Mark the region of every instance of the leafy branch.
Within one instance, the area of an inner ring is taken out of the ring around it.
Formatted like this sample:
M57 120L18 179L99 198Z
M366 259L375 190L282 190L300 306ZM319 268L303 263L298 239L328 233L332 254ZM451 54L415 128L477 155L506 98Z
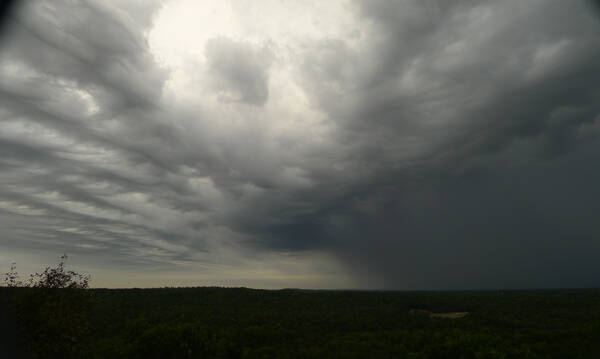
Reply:
M67 257L66 253L59 258L61 259L58 265L54 268L49 266L41 273L37 273L31 274L29 280L25 282L19 280L19 276L16 267L16 263L12 263L9 271L5 273L4 281L6 286L11 287L46 288L60 288L83 289L88 288L90 279L91 278L89 274L81 274L74 271L64 269Z

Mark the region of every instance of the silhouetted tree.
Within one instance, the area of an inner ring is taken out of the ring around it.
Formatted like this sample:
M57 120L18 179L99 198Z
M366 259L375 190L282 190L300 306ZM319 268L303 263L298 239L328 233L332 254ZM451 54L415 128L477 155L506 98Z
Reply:
M65 264L67 257L66 253L60 257L60 263L54 268L48 266L42 273L37 273L31 274L29 280L25 282L18 280L19 276L16 267L16 263L12 262L9 272L6 272L4 281L6 286L11 287L21 287L47 289L57 289L61 288L76 289L88 289L90 278L90 274L82 274L72 271L65 270Z
M5 273L5 284L9 287L15 287L9 310L14 314L19 330L19 335L30 348L34 355L39 358L82 358L87 356L87 350L86 337L89 332L88 314L90 306L90 294L87 290L91 276L64 269L67 256L63 254L57 267L46 267L44 271L40 273L31 274L28 281L24 282L20 281L16 268L16 263L12 264L9 272Z
M67 258L66 254L61 256L61 260L56 268L46 267L42 273L35 273L30 276L29 286L36 288L59 288L80 289L84 289L88 288L90 278L90 274L80 274L73 271L66 271L64 266Z
M18 280L18 274L16 270L16 263L12 262L9 272L6 272L5 275L4 281L7 287L18 287L23 286L22 282Z

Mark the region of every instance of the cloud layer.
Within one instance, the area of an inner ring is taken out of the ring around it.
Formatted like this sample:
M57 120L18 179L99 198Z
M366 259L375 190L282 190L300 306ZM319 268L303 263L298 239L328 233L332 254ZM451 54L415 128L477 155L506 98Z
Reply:
M589 1L361 1L319 3L266 1L201 4L194 2L65 1L27 3L6 21L0 43L0 212L2 260L21 255L39 259L43 253L71 253L100 275L102 285L230 284L275 287L497 288L598 286L600 233L593 214L598 213L600 126L600 17ZM127 273L133 280L118 282L116 274Z

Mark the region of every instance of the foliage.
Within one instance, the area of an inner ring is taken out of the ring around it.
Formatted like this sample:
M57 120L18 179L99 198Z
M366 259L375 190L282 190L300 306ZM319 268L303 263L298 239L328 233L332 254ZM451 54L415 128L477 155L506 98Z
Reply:
M18 280L19 276L16 270L16 263L12 262L9 272L5 273L5 285L9 287L22 287L46 289L56 289L60 288L79 289L85 289L89 287L90 275L88 274L82 274L72 271L65 270L65 262L67 258L66 253L59 258L61 259L58 265L54 268L48 266L42 273L37 273L31 274L29 280L25 282Z
M92 289L75 292L89 293L86 305L72 311L68 320L61 316L44 316L46 329L51 325L58 329L54 333L75 333L74 327L86 333L73 342L66 337L44 343L41 336L27 338L31 341L38 340L36 353L46 353L40 357L60 357L59 352L68 353L61 357L110 358L363 358L459 358L466 359L489 358L600 358L600 290L510 291L450 292L320 291L285 290L275 291L229 288L204 287L199 288L125 289ZM432 316L430 313L469 312L467 316L454 319ZM66 306L72 310L77 303L72 302ZM58 311L46 305L45 311ZM12 291L24 288L7 288ZM33 325L44 325L41 321Z
M40 358L78 358L85 357L88 347L86 339L89 332L89 322L87 317L90 307L90 296L87 290L91 276L65 270L66 255L62 255L59 264L55 267L46 267L43 272L30 275L29 280L24 282L18 280L19 277L14 262L9 272L5 273L5 284L12 289L11 297L7 305L9 310L13 315L19 329L19 334L34 356Z
M18 280L19 276L16 270L16 263L12 262L9 272L6 272L4 281L7 287L18 287L23 285L23 283L22 282Z
M241 288L164 288L160 289L127 289L117 290L95 289L93 311L89 313L93 329L92 336L97 339L92 350L96 358L442 358L597 358L600 345L600 290L475 292L402 292L266 290L256 290ZM455 320L410 314L411 309L420 309L438 313L468 311L469 315Z
M66 255L62 255L59 263L56 268L46 267L42 273L31 274L30 283L32 287L41 288L57 288L80 289L85 289L89 287L90 274L80 274L73 271L66 271L64 267L64 263L67 257Z

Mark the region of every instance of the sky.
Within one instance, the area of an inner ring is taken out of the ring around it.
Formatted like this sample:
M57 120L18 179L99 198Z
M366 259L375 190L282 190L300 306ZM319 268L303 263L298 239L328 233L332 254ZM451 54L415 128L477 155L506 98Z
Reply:
M93 287L242 286L259 288L452 289L491 289L600 287L600 6L592 0L218 0L31 0L4 12L0 32L0 266L8 270L13 261L24 275L57 263L61 254L68 254L68 268L91 274Z

